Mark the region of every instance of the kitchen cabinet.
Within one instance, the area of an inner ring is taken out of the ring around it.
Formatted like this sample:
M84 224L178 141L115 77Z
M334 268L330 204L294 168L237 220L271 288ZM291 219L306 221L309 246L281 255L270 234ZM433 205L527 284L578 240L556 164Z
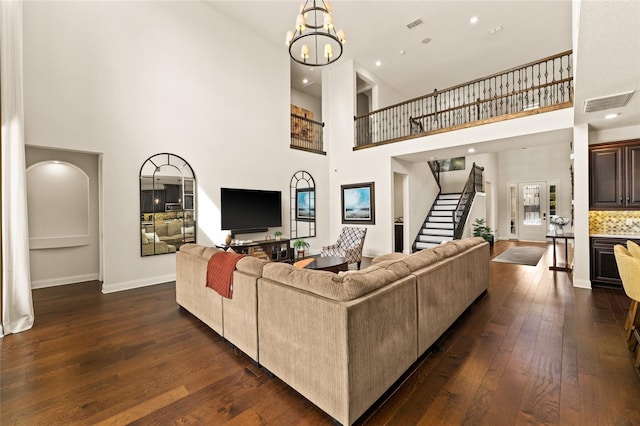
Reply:
M610 144L594 145L590 147L589 165L590 175L590 209L613 210L618 209L631 210L640 209L640 140L632 140Z
M612 288L623 289L622 283L615 258L613 247L617 244L624 245L626 248L626 243L630 238L590 237L591 257L591 280L592 286L599 287L608 287ZM630 239L639 244L640 244L640 239Z

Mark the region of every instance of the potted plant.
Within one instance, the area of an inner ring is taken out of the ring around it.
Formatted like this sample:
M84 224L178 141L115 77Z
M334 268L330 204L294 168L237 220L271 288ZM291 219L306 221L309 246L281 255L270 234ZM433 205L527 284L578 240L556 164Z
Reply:
M303 258L305 255L305 249L309 248L310 244L303 239L297 239L293 244L293 245L297 252L297 258Z
M491 232L491 228L487 226L484 218L476 218L473 224L472 223L473 229L473 235L481 237L487 241L490 245L490 249L493 249L494 243L494 236Z
M274 234L276 240L279 241L281 238L282 234L283 233L279 231L275 231Z

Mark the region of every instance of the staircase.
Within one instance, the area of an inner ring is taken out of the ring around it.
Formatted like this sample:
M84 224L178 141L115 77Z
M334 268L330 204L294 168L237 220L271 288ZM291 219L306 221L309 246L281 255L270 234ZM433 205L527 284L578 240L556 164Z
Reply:
M439 194L431 209L415 242L414 246L414 250L419 250L434 247L444 241L449 241L454 239L454 233L453 212L456 208L461 195L460 193L452 193L448 194Z

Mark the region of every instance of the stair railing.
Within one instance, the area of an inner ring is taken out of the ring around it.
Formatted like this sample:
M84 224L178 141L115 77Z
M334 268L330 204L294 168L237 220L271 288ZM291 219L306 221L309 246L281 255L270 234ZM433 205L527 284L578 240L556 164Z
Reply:
M460 239L461 237L468 217L472 202L475 196L476 192L484 192L484 188L483 175L484 167L479 167L474 162L471 170L455 209L452 211L452 215L454 231L454 239Z
M441 192L440 175L440 166L439 162L435 161L428 161L428 164L439 188L439 193Z

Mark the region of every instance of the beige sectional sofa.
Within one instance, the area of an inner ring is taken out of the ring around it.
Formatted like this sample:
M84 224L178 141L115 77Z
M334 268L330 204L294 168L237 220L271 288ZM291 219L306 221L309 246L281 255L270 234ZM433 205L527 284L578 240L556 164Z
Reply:
M247 354L342 424L350 425L368 409L444 332L489 285L489 246L481 237L455 241L409 255L391 255L378 257L368 269L335 273L294 268L286 263L269 263L253 258L242 258L234 275L234 299L225 299L205 287L206 261L217 249L188 245L183 246L177 256L177 272L176 287L178 303L202 320Z

